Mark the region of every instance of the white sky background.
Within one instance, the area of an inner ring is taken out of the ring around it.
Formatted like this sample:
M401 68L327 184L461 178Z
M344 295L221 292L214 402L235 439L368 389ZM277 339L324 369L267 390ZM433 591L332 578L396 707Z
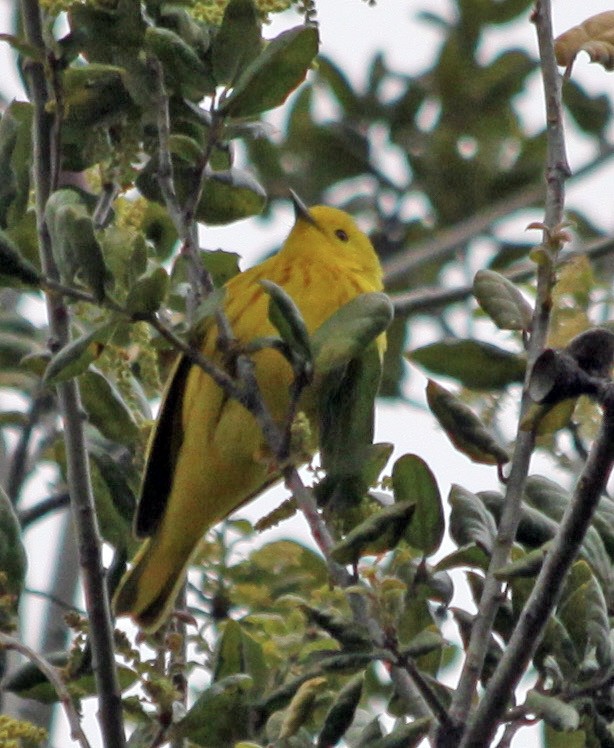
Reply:
M439 45L440 37L433 27L414 19L420 9L450 15L454 4L443 0L380 0L374 8L359 0L320 0L318 7L323 53L336 61L357 85L363 85L373 53L383 50L387 65L404 73L416 73L428 66ZM400 402L382 404L378 412L376 440L394 442L397 455L414 451L427 461L438 479L441 493L445 498L453 481L472 491L499 488L494 469L475 465L456 452L430 416ZM226 228L206 229L202 235L203 245L238 251L244 258L244 267L258 260L264 251L283 240L293 222L290 205L278 208L266 224L251 218ZM582 183L581 189L570 184L568 191L568 207L580 207L609 231L613 229L612 191L613 168L607 168ZM28 587L45 589L48 570L45 551L54 531L54 522L40 522L28 532L30 563ZM560 33L590 16L612 8L608 0L553 0L555 34ZM537 47L533 27L525 17L520 22L496 29L485 40L483 52L486 59L495 56L503 45L507 48L511 40L535 53ZM573 76L594 93L614 91L614 76L596 65L588 66L586 55L579 55ZM542 126L544 114L541 82L537 78L518 100L519 110L536 129ZM575 134L571 125L568 131L568 156L573 170L583 164L591 155L588 142ZM3 90L21 97L19 81L5 83L13 75L11 58L6 45L0 43L0 73ZM286 494L280 486L240 512L251 519L257 519ZM263 542L293 534L305 539L305 525L301 518L296 518L263 535ZM425 379L421 374L412 373L409 398L423 402ZM513 742L514 748L539 744L537 734L523 729ZM0 31L10 31L10 2L3 0L0 4ZM70 741L64 719L60 717L54 745L69 745ZM98 730L91 708L84 725L94 748ZM266 33L271 36L298 21L281 16ZM416 323L418 338L429 333L428 322ZM527 221L519 221L510 226L511 231L522 232ZM505 345L506 339L493 331L493 341ZM283 122L284 108L272 118L277 123ZM464 596L454 602L466 607ZM44 485L38 495L46 495ZM36 616L36 606L31 604L32 612ZM533 468L539 470L537 459Z

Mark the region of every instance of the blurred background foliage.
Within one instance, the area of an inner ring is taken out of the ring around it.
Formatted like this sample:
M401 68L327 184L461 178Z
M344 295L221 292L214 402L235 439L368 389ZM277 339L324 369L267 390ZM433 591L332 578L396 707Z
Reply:
M101 301L110 296L134 316L131 322L103 303L72 301L74 343L49 364L48 331L33 312L41 272L30 174L32 108L28 102L3 100L0 124L0 281L0 475L5 489L7 543L13 548L18 519L25 537L35 522L66 507L65 456L52 383L80 376L101 532L115 552L112 581L134 549L130 526L151 418L150 400L157 397L174 355L168 343L135 317L159 310L182 335L200 320L190 306L188 275L179 251L177 222L164 206L159 139L162 71L169 109L164 140L180 201L189 200L203 172L202 194L193 207L197 221L218 226L261 213L265 221L293 187L308 204L331 203L357 216L372 238L386 270L386 286L396 305L380 395L397 399L407 394L406 352L416 344L413 326L427 319L429 340L411 353L412 362L458 383L454 402L444 390L431 389L431 410L462 415L442 424L460 450L481 462L506 462L499 446L485 446L484 433L505 434L499 407L525 372L521 325L496 333L473 301L473 274L480 268L506 273L530 300L531 244L502 229L502 222L542 205L547 132L526 124L517 103L537 77L538 62L531 52L502 44L493 55L484 53L484 37L530 15L531 0L456 0L448 17L422 9L419 22L437 28L441 41L427 69L413 75L389 65L383 52L370 60L361 86L324 51L317 58L317 3L295 2L288 30L265 45L258 30L262 15L283 10L284 3L236 2L224 21L218 3L175 3L119 1L47 4L47 72L53 94L47 113L61 122L60 185L45 211L63 281ZM384 699L391 719L420 715L382 672L365 632L353 624L345 596L327 586L325 566L317 554L288 540L232 555L254 532L244 522L230 522L202 548L207 563L189 600L203 630L193 637L195 683L210 680L178 733L202 745L232 745L234 741L292 739L291 746L332 745L345 733L349 746L379 746L383 733L373 705ZM450 534L457 549L440 559L444 512L434 476L413 459L394 465L392 477L376 485L398 501L415 500L421 520L396 533L396 552L364 573L381 622L413 657L444 706L451 690L440 681L459 649L443 640L439 628L455 588L449 570L467 567L470 590L477 601L503 496L495 492L477 496L460 488L451 498ZM599 688L614 659L606 641L613 600L611 506L605 502L534 665L542 677L551 677L553 702L528 708L548 722L547 745L556 746L581 731L602 742L614 715ZM612 265L606 233L584 214L573 212L576 240L589 254L562 267L554 296L552 344L565 346L575 334L610 317ZM551 539L567 493L544 479L533 480L505 603L496 622L491 656L495 663L526 598L533 561L520 562ZM571 79L564 83L565 106L573 126L593 150L586 172L612 158L611 103ZM572 422L568 410L541 440L560 465L573 472L585 454L584 440L594 433L596 411L581 401ZM151 662L122 639L121 650L131 663L126 683L139 676L162 717L168 713L173 680L162 681ZM91 693L83 621L72 620L74 647L69 660L66 637L55 641L76 693ZM203 261L218 284L238 271L234 253L203 252ZM133 697L126 705L139 730L133 745L148 745L153 708ZM25 698L41 685L26 667L4 686ZM338 551L344 562L376 553L364 537ZM403 745L417 745L429 724L395 725ZM44 464L49 495L32 507L26 496ZM40 55L22 40L17 18L15 36L4 38L23 59ZM16 562L7 582L9 592L24 581L25 564ZM452 613L463 639L470 616L457 608ZM469 402L482 418L468 427L462 417ZM266 113L282 105L282 126L267 124ZM586 627L574 622L571 610L584 609Z

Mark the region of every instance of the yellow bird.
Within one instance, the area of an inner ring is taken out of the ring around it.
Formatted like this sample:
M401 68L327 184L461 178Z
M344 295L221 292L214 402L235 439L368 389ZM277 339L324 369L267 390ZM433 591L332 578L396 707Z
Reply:
M229 398L210 377L186 358L180 356L170 380L150 446L135 526L137 537L147 537L134 560L132 568L123 576L113 601L117 615L129 615L144 631L154 631L162 625L170 612L191 557L205 531L279 478L262 459L263 436L253 416L237 401ZM225 311L237 342L244 343L276 333L268 318L268 297L260 282L267 279L284 288L300 310L310 334L335 312L357 295L382 290L382 273L379 261L369 240L347 213L331 207L316 206L309 210L293 195L296 221L287 239L277 254L233 278L226 284ZM257 382L273 418L282 424L289 404L289 389L293 375L289 364L276 350L266 349L253 354ZM215 324L206 331L201 348L203 354L222 365Z

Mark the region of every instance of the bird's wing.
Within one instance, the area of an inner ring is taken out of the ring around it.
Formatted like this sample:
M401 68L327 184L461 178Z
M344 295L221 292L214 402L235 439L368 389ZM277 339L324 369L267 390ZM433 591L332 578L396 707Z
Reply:
M182 403L191 362L184 356L179 356L166 388L156 425L148 446L145 472L135 522L135 532L138 538L153 535L163 515L173 480L177 456L183 439L182 416Z

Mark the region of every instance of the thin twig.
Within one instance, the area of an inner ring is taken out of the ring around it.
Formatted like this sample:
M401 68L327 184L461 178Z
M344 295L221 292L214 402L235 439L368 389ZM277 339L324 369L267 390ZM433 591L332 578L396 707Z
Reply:
M344 567L331 560L331 552L335 542L318 509L312 492L306 487L297 470L294 466L286 466L283 471L285 485L295 498L298 507L304 515L314 539L327 561L332 578L336 584L342 587L347 587L351 582L351 576Z
M220 367L200 353L200 351L183 340L170 329L155 313L147 314L133 314L107 296L103 304L109 309L124 316L132 321L145 321L150 325L179 352L183 354L210 376L226 394L248 407L248 398L241 386ZM71 287L47 278L41 280L42 287L72 299L83 301L96 305L100 304L99 300L91 293L82 289Z
M175 189L174 172L169 145L171 130L168 97L164 85L164 77L162 65L156 57L152 56L147 61L153 75L156 85L156 101L158 141L158 157L157 180L161 190L163 198L171 219L180 237L184 239L187 231Z
M245 393L244 387L240 386L226 371L201 354L199 350L184 341L165 325L156 314L140 316L140 319L147 322L178 351L182 353L211 377L220 388L229 396L237 400L247 407L248 398Z
M35 522L60 509L64 509L70 505L70 497L68 493L63 493L50 496L42 500L33 506L18 512L18 519L21 527L24 531Z
M38 421L43 404L47 398L47 393L38 391L34 395L28 412L20 433L19 438L11 456L11 461L9 473L7 480L7 493L13 505L17 505L20 492L27 474L28 468L31 438Z
M108 219L115 199L119 193L120 189L118 184L114 182L104 182L102 189L92 216L92 221L95 228L100 229L106 225Z
M43 590L39 590L25 586L24 593L33 596L49 601L64 612L71 612L76 611L79 615L85 617L87 612L79 608L75 607L75 605L67 602L58 596Z
M296 468L288 465L283 472L286 485L294 497L308 524L313 538L323 554L333 581L341 588L346 588L352 584L353 580L347 569L334 561L331 557L334 540L324 520L318 510L313 494L304 484ZM431 693L430 686L423 690L425 683L422 679L415 680L412 673L407 672L406 663L396 664L396 656L390 652L389 660L392 664L391 676L398 694L414 708L417 716L434 716L429 704ZM348 599L355 621L364 626L369 632L372 641L376 646L386 649L384 632L378 622L369 613L364 596L350 593Z
M63 707L70 726L72 740L77 741L82 748L92 748L81 727L80 718L71 696L61 678L60 670L32 649L15 638L0 631L0 647L18 652L24 656L36 666L52 685Z

